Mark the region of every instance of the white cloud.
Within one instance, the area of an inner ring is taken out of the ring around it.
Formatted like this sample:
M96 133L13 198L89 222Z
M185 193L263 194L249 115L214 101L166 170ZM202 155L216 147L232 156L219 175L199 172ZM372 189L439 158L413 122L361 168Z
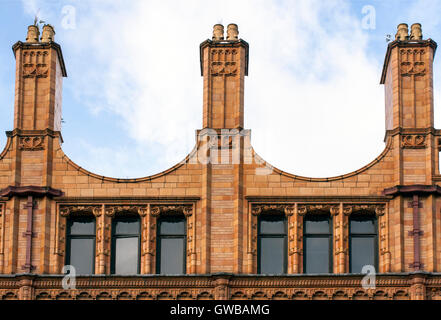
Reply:
M75 31L57 28L57 38L70 58L66 62L70 76L63 90L74 89L79 100L97 113L104 109L119 115L129 135L144 149L165 157L158 157L145 164L145 171L152 174L151 168L167 168L184 158L193 147L194 130L202 127L202 81L199 71L199 43L211 36L211 26L221 20L225 25L233 21L239 25L240 36L250 43L250 62L249 75L245 83L245 127L252 129L252 144L261 156L280 169L297 174L312 176L325 176L342 174L359 168L375 158L383 150L384 120L383 88L378 85L382 66L367 55L367 33L361 30L361 16L353 16L348 1L338 0L322 2L317 0L295 1L193 1L117 1L109 4L102 1L76 2L77 19ZM115 165L133 167L131 157L122 158L114 163L111 157L103 157L89 156L90 168L112 176L118 173ZM101 163L109 161L110 167L104 170ZM56 17L57 13L52 12L47 16Z

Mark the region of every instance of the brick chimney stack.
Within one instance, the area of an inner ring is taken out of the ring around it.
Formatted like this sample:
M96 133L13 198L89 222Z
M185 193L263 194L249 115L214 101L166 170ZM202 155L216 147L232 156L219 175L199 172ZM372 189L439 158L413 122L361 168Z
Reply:
M32 25L28 27L27 39L25 43L19 41L12 46L16 61L15 109L14 116L14 129L27 130L43 130L47 129L55 131L61 131L62 78L67 76L62 54L61 47L54 40L55 31L51 25L44 25L43 27L41 39L38 25Z
M238 37L239 32L237 24L229 24L227 27L227 36L225 41L223 24L216 24L213 28L213 35L212 40L207 40L200 44L201 75L204 77L203 100L203 128L222 129L242 129L244 125L244 78L248 72L248 43Z
M433 155L438 154L434 125L433 71L433 61L437 45L432 39L424 40L420 23L416 23L411 26L409 36L409 29L407 24L403 23L398 25L395 40L389 43L385 59L381 80L381 84L385 84L386 140L392 139L396 163L398 169L394 179L395 185L428 185L432 183L432 177L437 171L437 164Z
M434 126L433 100L433 60L437 44L431 39L423 40L422 35L421 24L416 23L411 26L411 35L408 34L408 25L404 23L398 25L395 41L389 43L385 59L381 80L381 84L385 84L386 120L386 130L391 130L399 128L426 128Z

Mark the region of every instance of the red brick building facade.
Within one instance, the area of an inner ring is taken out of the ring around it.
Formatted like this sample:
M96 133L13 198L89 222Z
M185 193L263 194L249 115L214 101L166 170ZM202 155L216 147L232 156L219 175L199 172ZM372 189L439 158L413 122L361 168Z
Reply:
M434 128L433 65L436 42L422 39L420 24L413 24L409 36L407 25L399 25L396 40L388 44L381 81L385 88L386 129L384 150L376 159L357 171L330 178L311 178L293 175L273 167L255 153L250 145L250 131L244 129L244 80L248 70L248 43L238 38L237 25L230 24L224 37L223 25L215 25L212 39L200 44L201 74L203 78L203 128L198 131L195 148L182 162L161 173L137 179L118 179L97 175L73 163L63 151L61 131L62 79L68 75L60 46L55 41L52 26L44 26L40 38L38 26L29 26L26 42L17 42L13 47L16 63L14 129L7 132L7 143L0 155L0 299L441 299L441 176L438 163L441 144L441 131ZM75 288L63 289L63 266L76 263L89 274L77 275ZM360 266L367 262L376 269L375 287L363 288Z

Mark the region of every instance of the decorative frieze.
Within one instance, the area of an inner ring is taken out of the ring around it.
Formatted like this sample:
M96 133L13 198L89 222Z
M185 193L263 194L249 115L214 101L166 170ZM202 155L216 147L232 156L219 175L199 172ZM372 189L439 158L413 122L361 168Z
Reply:
M340 212L340 205L338 204L306 204L308 205L303 204L299 204L297 207L297 212L299 215L312 214L324 214L328 213L332 216L338 215Z
M44 150L44 136L25 136L23 137L19 137L18 148L19 150L32 151L40 150Z
M257 205L253 205L251 211L254 216L257 216L263 213L268 213L272 211L276 211L281 212L288 216L292 215L293 214L295 210L295 206L292 204L277 204L271 205L263 204L259 204Z
M162 214L182 213L183 214L187 217L192 215L193 211L193 206L191 205L152 205L150 211L151 215L157 217Z
M127 205L112 205L110 206L105 206L105 215L109 217L113 217L118 214L125 213L139 214L142 217L146 216L147 212L147 206Z
M407 48L409 49L401 49L400 52L401 56L400 71L402 76L424 76L426 73L426 68L425 63L422 59L425 53L425 49L413 49Z
M92 214L97 217L101 216L102 212L102 208L101 206L89 205L62 205L64 206L60 206L60 210L59 211L61 216L64 217L68 217L72 214L81 214L88 213Z
M401 138L401 147L404 148L415 149L426 148L427 145L426 140L426 136L424 135L403 135Z
M211 75L215 77L218 76L237 76L237 49L232 48L230 49L211 49Z
M48 51L44 50L45 51L39 51L32 50L28 51L23 51L23 78L46 78L48 75L49 66L48 68Z
M344 204L343 207L343 213L348 216L355 212L358 213L375 213L376 217L384 215L385 211L385 204Z

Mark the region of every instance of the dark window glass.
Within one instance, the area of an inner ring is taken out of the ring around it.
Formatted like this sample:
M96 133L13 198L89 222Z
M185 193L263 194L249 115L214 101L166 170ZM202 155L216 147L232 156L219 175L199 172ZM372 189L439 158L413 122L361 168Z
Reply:
M329 215L317 214L313 214L305 216L304 223L304 235L303 250L304 254L303 258L304 268L304 273L332 273L332 242L331 221Z
M171 219L167 220L162 220L160 224L160 234L163 235L180 235L185 234L185 221L181 219L177 219L173 220L174 219Z
M163 237L165 238L161 238L160 248L161 256L161 262L160 260L161 269L160 274L184 274L184 258L185 238L182 237L178 238L167 238Z
M94 217L76 217L68 220L67 225L67 237L66 264L74 266L76 274L94 274L95 250L95 221Z
M287 252L286 243L286 217L279 215L263 215L259 217L258 244L258 273L265 274L281 274L286 273L286 250Z
M157 273L162 274L186 274L186 221L185 217L177 216L166 216L158 220L157 252Z
M349 244L350 252L350 273L361 273L364 265L371 265L377 268L377 228L375 216L365 214L363 215L357 215L355 214L350 216L350 240Z
M139 250L140 236L139 238L140 228L139 217L118 217L113 220L112 252L112 273L117 274L135 274L139 273Z

